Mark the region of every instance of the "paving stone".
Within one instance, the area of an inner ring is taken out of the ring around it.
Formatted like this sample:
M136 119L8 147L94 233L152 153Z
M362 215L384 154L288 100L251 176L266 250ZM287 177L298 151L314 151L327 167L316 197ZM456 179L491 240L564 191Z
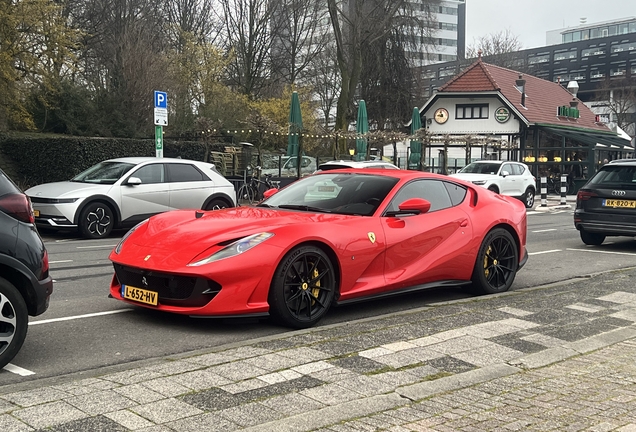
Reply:
M122 410L118 411L114 411L103 415L118 424L122 426L128 430L136 430L149 427L154 426L154 424L138 415L128 410Z
M0 417L0 431L7 432L22 432L33 431L34 429L23 422L9 415L1 414Z
M357 392L347 389L335 383L331 383L308 389L298 392L301 394L324 404L329 405L334 405L361 398L361 394Z
M198 408L204 411L213 411L227 408L238 405L241 403L240 399L233 394L219 388L211 388L211 389L192 394L185 395L179 398L182 401L190 405Z
M387 368L385 364L375 361L371 358L368 358L358 355L340 358L332 360L328 364L350 370L357 373L368 373Z
M215 374L217 374L231 381L238 381L252 378L269 373L272 371L257 367L247 362L247 360L240 360L211 367L209 371Z
M241 427L237 424L232 422L221 416L218 412L214 412L193 416L186 419L179 420L166 424L173 430L179 432L228 432L236 430Z
M12 393L0 396L3 399L14 404L22 407L26 407L43 404L44 403L61 400L70 395L68 393L49 387L44 387L37 389Z
M159 393L152 390L142 384L131 384L114 389L113 391L122 395L131 400L140 404L145 404L166 398Z
M283 414L268 407L262 404L255 402L241 405L237 407L229 408L219 411L219 415L240 426L245 427L256 425L279 419L283 417Z
M304 361L298 358L293 358L280 355L276 353L274 353L246 359L244 364L266 371L266 373L290 368L297 365L304 363ZM263 373L258 375L264 375Z
M297 393L289 393L278 396L276 396L260 401L260 403L287 416L289 416L322 408L327 405L320 402Z
M74 406L84 412L90 415L104 414L105 413L132 407L137 405L136 402L112 390L107 390L69 398L65 399L66 402Z
M175 378L179 384L184 386L193 390L203 390L215 386L219 387L231 383L232 381L212 372L208 368L203 370L198 370L184 373Z
M54 426L48 430L52 432L84 432L88 431L95 432L124 432L129 430L129 429L107 417L99 415L94 417L86 418L77 420Z
M200 409L174 398L170 398L148 404L135 407L130 410L154 423L158 424L165 423L192 416L203 413Z
M149 380L143 383L143 386L148 388L166 397L174 397L191 392L192 389L180 384L178 375L173 377L165 377L154 379Z
M12 415L27 424L37 429L56 425L88 417L88 415L69 404L62 401L57 401L26 408L19 410L13 411Z

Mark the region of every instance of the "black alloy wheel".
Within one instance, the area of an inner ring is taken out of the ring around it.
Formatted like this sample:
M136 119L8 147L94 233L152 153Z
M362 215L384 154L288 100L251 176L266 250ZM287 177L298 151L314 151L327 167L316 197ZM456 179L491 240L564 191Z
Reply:
M93 202L86 206L81 213L79 220L79 227L83 236L87 238L95 239L107 237L112 231L114 223L114 218L113 213L109 206L101 202Z
M15 356L19 351L23 344L27 335L28 317L27 307L24 299L16 287L6 280L0 277L0 369L7 365Z
M336 291L336 277L333 265L328 257L320 248L313 246L301 246L292 250L281 260L273 279L269 295L270 312L273 317L282 324L295 328L307 328L313 326L326 314L333 302Z
M506 230L502 228L496 228L489 232L484 239L478 253L472 277L473 287L477 292L484 294L502 293L508 290L514 281L519 263L517 246L511 234Z

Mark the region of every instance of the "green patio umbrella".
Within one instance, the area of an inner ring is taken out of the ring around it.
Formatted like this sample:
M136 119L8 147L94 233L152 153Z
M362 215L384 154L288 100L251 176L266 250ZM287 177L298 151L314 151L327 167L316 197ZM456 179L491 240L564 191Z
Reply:
M360 100L358 107L358 113L356 127L356 131L358 135L366 135L369 131L368 117L367 115L366 104L364 100ZM362 137L356 138L356 160L366 160L367 150L367 140L366 136Z
M408 169L421 169L420 160L421 162L422 144L420 140L410 139L410 154L408 164ZM415 106L412 113L411 130L411 135L414 135L418 129L422 127L419 109Z
M286 156L298 156L299 150L299 138L303 128L301 111L299 98L297 92L293 91L290 105L289 124L289 131L287 152Z

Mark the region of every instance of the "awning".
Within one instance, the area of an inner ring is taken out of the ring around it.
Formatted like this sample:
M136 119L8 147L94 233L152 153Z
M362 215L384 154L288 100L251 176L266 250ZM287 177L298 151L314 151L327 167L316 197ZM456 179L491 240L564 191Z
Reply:
M615 134L592 131L586 131L578 129L566 129L541 126L540 129L561 136L584 143L592 147L598 147L596 146L606 147L610 150L619 151L632 151L635 149L631 146L631 142Z

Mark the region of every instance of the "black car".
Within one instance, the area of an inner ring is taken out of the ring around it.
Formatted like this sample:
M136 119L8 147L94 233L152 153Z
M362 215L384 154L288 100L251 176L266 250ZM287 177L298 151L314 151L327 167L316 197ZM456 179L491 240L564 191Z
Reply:
M36 316L46 311L53 288L53 282L49 272L48 254L34 223L33 209L29 199L4 172L0 169L0 369L13 359L20 349L26 337L29 315Z
M574 219L575 227L579 230L582 241L588 245L601 245L607 236L636 236L636 160L631 159L613 161L605 165L578 191Z

